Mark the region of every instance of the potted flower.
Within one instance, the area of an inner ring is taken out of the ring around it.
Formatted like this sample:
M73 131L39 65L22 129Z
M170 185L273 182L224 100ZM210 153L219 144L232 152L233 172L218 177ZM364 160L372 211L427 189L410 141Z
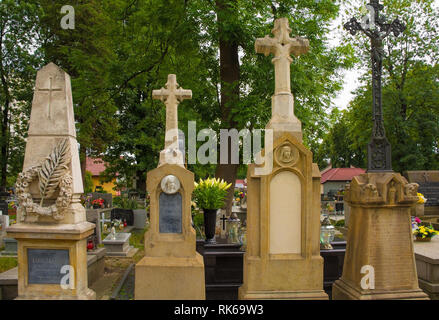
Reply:
M222 207L227 196L227 191L230 187L232 183L228 184L223 180L209 178L204 180L200 179L199 183L195 182L195 186L193 194L194 200L199 208L203 209L204 215L204 226L206 239L206 243L215 244L216 212Z
M425 203L427 200L422 193L417 193L418 199L418 200L415 207L415 215L418 216L423 216L424 214Z
M15 215L16 213L17 206L16 205L14 201L12 201L8 203L8 215Z
M104 199L100 198L92 200L91 205L92 203L93 209L103 208L104 206Z
M426 242L431 241L431 237L432 239L435 235L439 234L439 232L434 230L434 229L431 224L429 227L428 227L421 225L414 229L413 233L416 237L416 240L419 241Z

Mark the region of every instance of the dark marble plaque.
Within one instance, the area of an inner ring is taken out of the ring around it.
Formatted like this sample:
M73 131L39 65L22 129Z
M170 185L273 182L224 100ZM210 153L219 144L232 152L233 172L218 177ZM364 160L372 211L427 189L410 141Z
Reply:
M172 194L166 194L162 192L159 198L159 233L182 233L182 197L180 193Z
M60 284L62 277L66 275L61 273L61 268L66 265L70 265L69 254L69 250L65 249L27 249L28 261L28 284Z

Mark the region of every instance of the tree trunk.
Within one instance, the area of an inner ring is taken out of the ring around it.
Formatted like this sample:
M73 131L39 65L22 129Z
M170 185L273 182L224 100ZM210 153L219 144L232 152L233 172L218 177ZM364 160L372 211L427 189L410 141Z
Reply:
M239 98L239 87L240 69L238 53L238 41L234 37L233 32L224 31L223 24L225 19L231 19L236 13L229 4L236 3L236 0L216 0L220 56L220 66L221 98L220 107L222 118L222 129L228 129L235 128L237 124L230 116L233 104L237 102ZM239 166L238 164L231 164L230 144L229 142L228 164L218 164L216 170L215 176L233 184L229 190L225 206L227 215L230 215L232 207L232 202L237 171Z
M80 144L79 154L80 158L80 163L82 178L84 188L85 186L85 182L86 164L86 148L82 145L84 144ZM92 191L94 191L93 189Z
M2 111L1 134L0 162L1 168L0 187L0 191L6 191L7 177L7 165L9 156L8 152L9 142L9 114L10 100L9 89L5 74L4 73L3 66L0 66L0 73L3 90L3 93L5 98L4 107ZM0 48L2 47L0 41Z

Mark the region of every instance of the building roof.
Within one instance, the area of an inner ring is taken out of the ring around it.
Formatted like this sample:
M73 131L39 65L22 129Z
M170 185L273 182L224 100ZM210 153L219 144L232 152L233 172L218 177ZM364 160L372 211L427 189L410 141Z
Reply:
M366 172L364 169L352 167L353 168L332 168L321 173L321 183L323 184L329 181L351 181L355 175L356 176L362 174Z
M100 158L94 158L86 157L86 171L87 171L91 172L92 176L99 176L106 168L106 163Z
M245 180L241 179L237 179L235 182L235 188L245 189L244 188L246 187L246 183Z

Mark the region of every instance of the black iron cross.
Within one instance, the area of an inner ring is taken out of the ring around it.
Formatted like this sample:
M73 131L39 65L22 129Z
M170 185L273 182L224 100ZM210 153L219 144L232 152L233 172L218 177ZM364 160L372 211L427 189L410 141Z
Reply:
M344 28L349 31L352 35L356 35L359 30L367 35L371 40L372 78L373 104L373 126L372 137L368 147L368 172L381 172L392 171L391 154L391 146L386 137L383 121L382 106L382 94L381 90L382 84L382 62L384 53L383 46L383 39L393 32L396 37L406 30L405 25L396 18L391 24L385 23L385 17L380 15L380 11L385 7L379 3L379 0L372 0L367 6L370 11L369 18L363 18L363 22L359 23L355 17L345 24Z
M225 215L223 213L222 218L219 219L222 220L222 225L223 223L222 229L225 230L225 222L227 219Z

